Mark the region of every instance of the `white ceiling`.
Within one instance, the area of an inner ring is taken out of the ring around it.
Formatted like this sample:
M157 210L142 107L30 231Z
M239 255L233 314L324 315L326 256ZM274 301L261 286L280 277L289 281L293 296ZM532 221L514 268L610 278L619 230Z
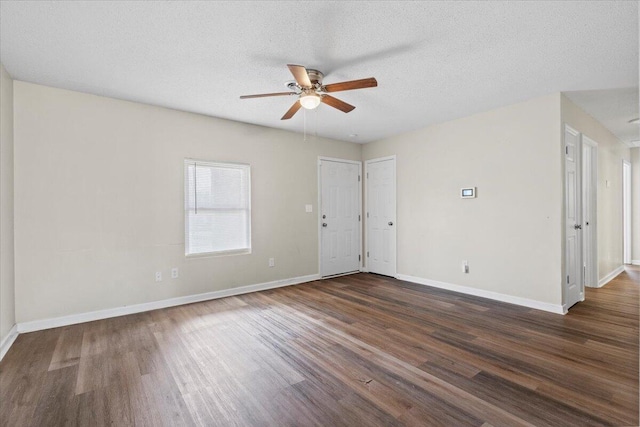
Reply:
M366 142L558 91L590 91L585 101L593 115L610 103L611 89L635 88L635 107L637 112L638 63L638 5L636 1L520 2L216 2L83 2L1 2L0 7L0 59L14 79L210 115L250 123L302 132L305 116L300 112L290 121L279 121L294 100L293 96L240 100L238 95L285 91L285 82L293 80L285 64L299 64L325 72L325 84L374 76L380 87L334 94L357 108L348 115L325 105L306 113L307 132L336 139ZM571 96L578 104L584 98Z
M573 91L564 94L571 99L575 104L580 105L583 110L598 120L621 140L631 147L640 147L640 126L637 124L630 124L629 121L639 117L639 92L638 87L603 90Z

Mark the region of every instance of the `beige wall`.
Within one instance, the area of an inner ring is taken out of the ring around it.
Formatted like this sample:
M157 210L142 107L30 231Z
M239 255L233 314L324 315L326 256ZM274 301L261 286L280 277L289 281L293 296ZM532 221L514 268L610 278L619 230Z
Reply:
M634 148L630 150L632 170L632 262L636 265L640 265L640 148Z
M585 112L563 95L561 99L562 121L598 143L597 223L598 229L597 235L598 241L598 273L600 280L623 264L622 209L622 159L630 160L630 149L625 145L600 123ZM605 185L608 180L609 186Z
M15 314L14 283L14 210L13 195L14 191L13 162L14 141L13 124L13 81L1 63L0 65L0 342L3 342L16 322Z
M559 93L430 127L365 145L362 150L364 160L397 154L397 273L558 305L562 304L562 258L561 254L562 174ZM460 187L476 186L478 197L474 199L460 199ZM464 274L461 270L462 260L469 260L470 274Z
M317 204L317 156L326 156L357 160L397 155L398 273L556 305L562 304L563 191L562 120L599 142L599 228L600 278L621 264L621 239L615 201L620 184L622 159L630 153L602 126L558 93L360 146L321 138L304 142L299 134L15 81L14 87L15 141L15 205L16 321L23 322L124 306L318 273ZM183 158L241 162L252 164L252 255L184 258ZM478 186L478 199L460 200L460 187ZM169 279L171 267L180 268L180 279ZM461 260L469 261L470 274L461 273ZM154 271L163 271L163 282L154 282ZM268 257L275 257L276 268L268 268ZM313 204L314 213L305 213L304 204Z
M18 322L23 322L159 300L318 273L317 202L317 159L318 155L357 160L361 158L361 145L317 138L304 142L302 135L193 114L15 81L15 169L16 259L16 315ZM252 254L246 255L184 259L183 185L183 158L251 163L252 169ZM172 267L180 268L180 279L171 280L169 273ZM157 284L154 279L154 271L163 271L164 280ZM276 267L268 268L268 257L275 257ZM305 204L313 204L314 213L305 213Z

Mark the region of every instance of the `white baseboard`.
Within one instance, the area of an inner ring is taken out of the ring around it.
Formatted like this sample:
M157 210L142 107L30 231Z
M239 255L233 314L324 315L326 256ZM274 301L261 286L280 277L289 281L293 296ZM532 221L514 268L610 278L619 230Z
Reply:
M2 360L8 351L18 335L17 325L15 323L13 326L5 337L0 343L0 361Z
M508 303L527 307L545 311L557 314L566 314L567 310L561 305L552 304L495 292L437 281L416 277L397 273L396 278L413 283L429 286L452 291L464 294L471 295Z
M23 333L59 327L131 314L187 304L221 298L304 283L320 279L319 274L310 275L287 279L278 280L259 284L249 285L228 289L174 298L151 302L89 312L59 317L19 323L17 325L17 333Z
M598 288L603 287L617 276L624 271L624 265L621 265L601 279L599 280L598 284Z
M631 263L633 265L640 266L640 260L632 260Z

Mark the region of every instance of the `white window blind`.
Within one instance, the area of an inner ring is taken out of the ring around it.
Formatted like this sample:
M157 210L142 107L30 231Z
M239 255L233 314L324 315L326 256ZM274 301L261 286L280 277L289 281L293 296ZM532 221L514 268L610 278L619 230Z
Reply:
M187 255L207 253L251 251L251 239L250 166L242 164L218 163L190 160L185 160L185 251Z

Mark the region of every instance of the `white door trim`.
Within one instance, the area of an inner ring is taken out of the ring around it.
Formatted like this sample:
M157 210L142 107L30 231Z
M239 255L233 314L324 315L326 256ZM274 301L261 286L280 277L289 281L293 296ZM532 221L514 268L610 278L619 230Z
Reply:
M394 248L395 254L393 266L393 277L397 277L397 202L397 164L396 155L389 156L371 159L365 161L365 166L363 178L364 184L364 194L368 195L368 179L366 179L369 164L384 161L393 160L395 165L394 170L394 190L396 194L396 211L394 216L396 220L396 226L392 229L396 239L394 239L396 247ZM363 220L362 225L364 234L368 232L368 220L365 215L362 215ZM369 248L369 237L367 234L363 256L363 263ZM368 201L365 197L365 212L368 212ZM369 266L367 262L366 267L363 267L363 271L368 271Z
M623 264L632 264L632 236L631 232L632 226L632 211L631 207L632 203L632 174L631 163L623 158L622 163L622 199L623 221Z
M590 275L594 280L593 287L597 287L599 275L598 256L598 240L597 236L598 222L597 217L598 195L597 187L598 179L598 143L585 135L582 135L582 140L583 146L589 146L593 148L593 156L591 165L586 165L582 164L583 169L586 166L591 168L591 197L594 202L591 207L589 214L590 221L591 245L592 249L590 256L584 257L583 262L590 271ZM583 182L581 187L585 188L585 183ZM586 245L583 238L583 247ZM583 204L584 202L584 190L583 192Z
M364 261L363 246L363 229L364 219L362 213L362 183L363 179L362 168L362 163L363 162L324 156L318 156L317 165L317 180L318 184L317 207L317 221L318 243L318 274L322 279L322 216L322 193L321 170L321 161L330 161L351 164L357 164L360 183L358 186L358 202L359 214L361 219L360 223L359 244L360 258L359 267L361 271L362 269Z
M372 159L365 161L365 165L371 163L390 160L396 160L396 155L393 155L389 156Z

